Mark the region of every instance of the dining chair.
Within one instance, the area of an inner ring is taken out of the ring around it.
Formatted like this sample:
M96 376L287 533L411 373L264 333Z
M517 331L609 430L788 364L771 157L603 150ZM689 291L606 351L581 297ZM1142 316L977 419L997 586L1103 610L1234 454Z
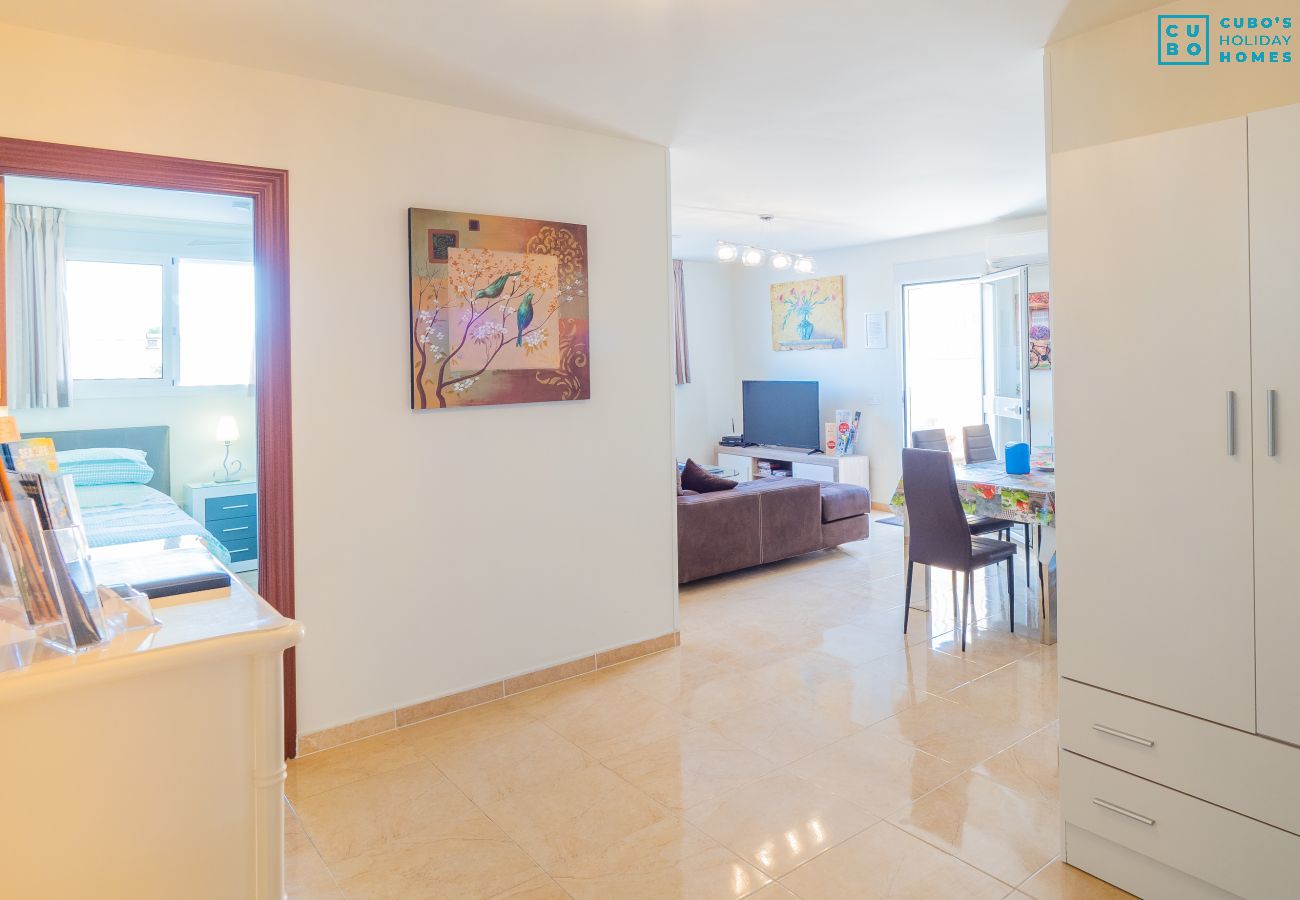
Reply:
M962 433L964 456L967 463L991 462L997 460L997 453L991 437L991 429L987 423L973 426L963 426ZM1031 558L1032 541L1030 524L1024 523L1024 539L1027 560ZM1026 564L1026 587L1032 587L1030 565ZM1008 528L1007 539L1011 538Z
M949 452L949 446L946 431L941 428L912 431L912 447L918 449ZM1009 539L1010 535L1010 523L1003 519L984 516L967 516L971 535L979 535L996 533Z
M1017 550L1015 543L972 536L969 531L958 493L951 454L946 451L905 448L902 452L903 477L910 534L905 594L904 634L907 630L914 565L918 563L944 569L963 574L961 609L958 624L961 629L961 647L965 652L967 623L974 595L973 575L976 570L1006 562L1008 567L1008 589L1011 629L1014 633L1014 579L1013 563Z

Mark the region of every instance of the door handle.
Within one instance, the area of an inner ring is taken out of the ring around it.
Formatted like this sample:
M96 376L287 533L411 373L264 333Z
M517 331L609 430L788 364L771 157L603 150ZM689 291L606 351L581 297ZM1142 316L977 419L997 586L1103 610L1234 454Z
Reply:
M1277 452L1276 429L1276 404L1277 390L1270 389L1266 391L1266 407L1267 455L1274 458Z
M1227 426L1227 452L1229 456L1235 456L1236 452L1236 410L1235 391L1228 390L1226 396Z

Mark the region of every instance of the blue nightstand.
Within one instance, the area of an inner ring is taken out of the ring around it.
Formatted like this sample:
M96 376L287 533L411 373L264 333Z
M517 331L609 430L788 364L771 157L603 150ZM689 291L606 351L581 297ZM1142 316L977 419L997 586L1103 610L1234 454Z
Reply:
M231 571L242 572L256 570L258 566L258 510L257 483L255 479L226 482L186 483L184 494L186 512L215 536L231 553Z

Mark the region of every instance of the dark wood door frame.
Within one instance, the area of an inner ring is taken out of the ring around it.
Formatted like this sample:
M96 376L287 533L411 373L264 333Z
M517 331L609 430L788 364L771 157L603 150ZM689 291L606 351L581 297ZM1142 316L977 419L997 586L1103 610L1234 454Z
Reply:
M288 230L288 173L283 170L192 160L0 137L0 176L21 175L214 193L253 199L256 318L256 401L259 507L259 591L282 616L294 617L294 582ZM285 720L285 755L292 758L296 751L296 687L294 650L287 651L284 660ZM7 403L7 371L0 383L0 403ZM0 301L3 297L4 283L0 278ZM5 337L0 323L0 349Z

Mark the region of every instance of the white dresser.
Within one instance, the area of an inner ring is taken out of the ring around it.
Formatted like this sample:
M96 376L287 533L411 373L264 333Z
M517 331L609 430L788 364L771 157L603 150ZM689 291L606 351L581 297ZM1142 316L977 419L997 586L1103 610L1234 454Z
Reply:
M869 488L869 461L867 456L857 454L842 456L787 449L755 446L745 447L720 445L717 449L718 466L739 472L737 480L748 481L756 477L756 465L760 460L789 466L792 477L810 480L855 484Z
M233 578L231 597L159 609L160 628L124 633L107 645L76 656L58 656L0 673L0 770L3 774L4 822L0 829L0 895L7 897L100 897L280 900L283 896L283 753L282 652L301 639L302 626L282 617Z
M1300 552L1300 216L1300 106L1052 155L1051 216L1058 506L1065 511L1057 537L1070 600L1060 608L1061 779L1066 861L1145 898L1300 897L1300 586L1293 568ZM1125 467L1140 467L1144 478L1115 478Z

